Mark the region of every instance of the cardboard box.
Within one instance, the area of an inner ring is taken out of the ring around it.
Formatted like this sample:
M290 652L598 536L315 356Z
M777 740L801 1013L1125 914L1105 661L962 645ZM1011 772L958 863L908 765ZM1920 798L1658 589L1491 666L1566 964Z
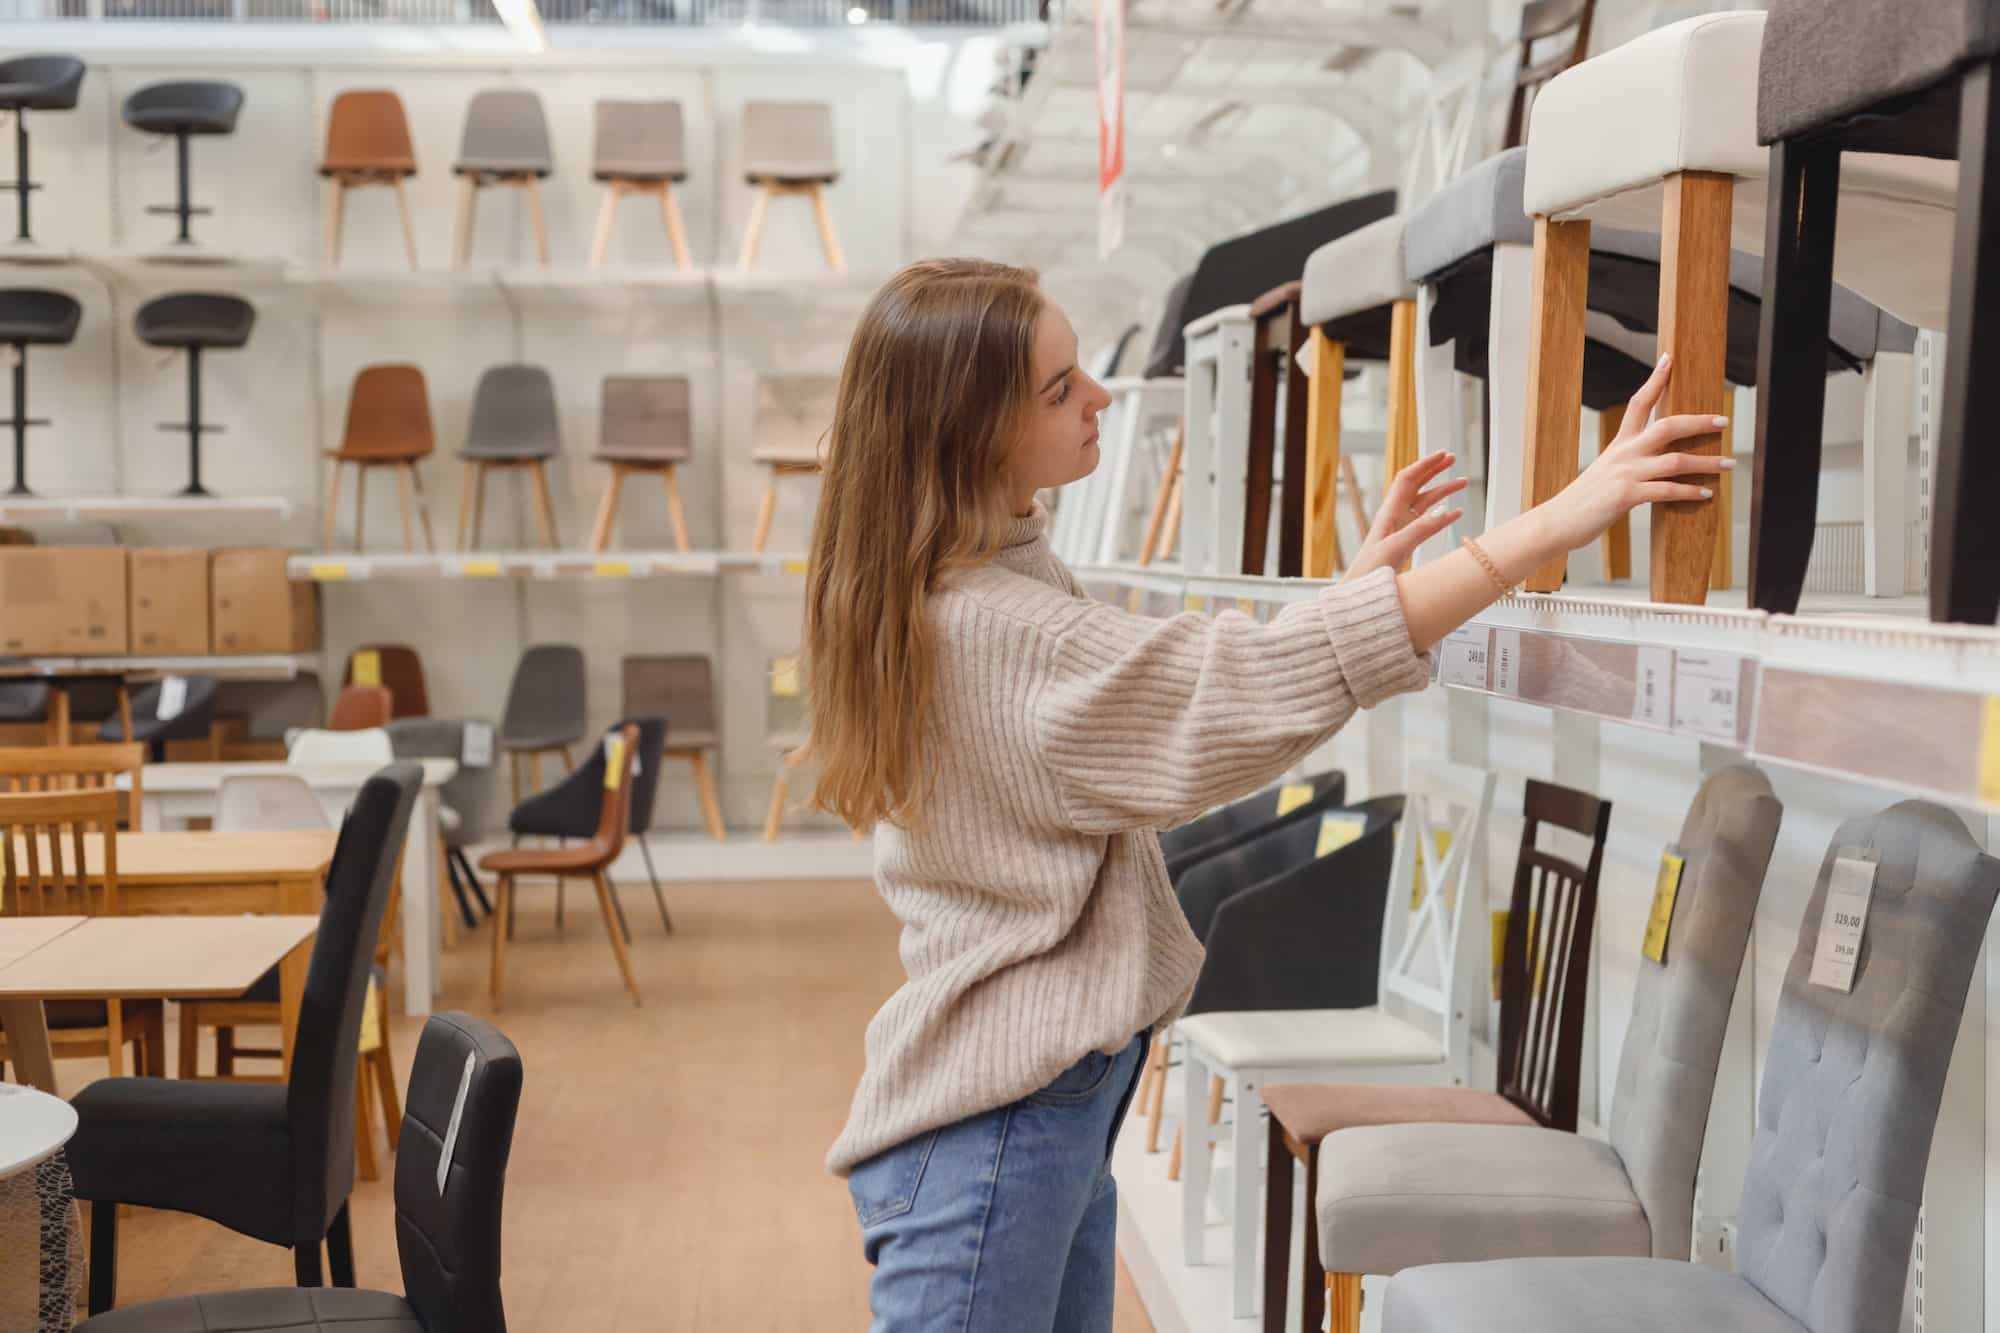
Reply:
M213 553L210 569L211 607L210 639L213 653L229 655L303 653L318 649L318 589L315 583L289 580L286 569L290 553L280 548L245 548L220 549Z
M120 655L128 650L127 560L124 548L113 546L11 546L0 548L0 653L19 655Z
M153 548L130 550L128 559L130 652L139 655L201 656L210 652L209 551L198 548Z

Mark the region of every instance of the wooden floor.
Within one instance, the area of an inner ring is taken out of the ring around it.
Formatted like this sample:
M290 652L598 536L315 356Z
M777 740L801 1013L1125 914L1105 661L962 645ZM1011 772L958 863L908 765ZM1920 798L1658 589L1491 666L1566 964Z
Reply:
M866 1329L868 1273L846 1188L822 1166L860 1070L864 1024L901 979L894 921L866 882L670 885L677 935L665 937L645 886L622 885L644 1006L634 1009L621 988L592 902L572 888L566 933L554 931L552 887L526 886L509 961L506 1009L494 1016L486 999L487 926L445 955L443 1005L494 1018L522 1050L525 1086L506 1190L504 1282L510 1328L520 1333L673 1333L680 1330ZM290 1256L197 1218L135 1210L121 1223L120 1305L190 1291L291 1282ZM352 1212L359 1284L399 1290L388 1170L381 1181L357 1185ZM1115 1333L1152 1333L1121 1264ZM395 1058L406 1072L420 1024L396 1019ZM81 1060L58 1068L66 1092L94 1072Z

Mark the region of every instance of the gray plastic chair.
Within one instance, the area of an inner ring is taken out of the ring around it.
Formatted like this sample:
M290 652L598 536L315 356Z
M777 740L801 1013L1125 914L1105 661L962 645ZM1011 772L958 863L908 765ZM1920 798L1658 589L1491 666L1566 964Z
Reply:
M678 269L692 268L683 221L671 186L687 179L683 114L679 101L602 99L595 104L594 178L607 186L597 224L591 259L592 268L601 267L607 255L618 202L628 194L656 195Z
M463 269L469 260L473 242L477 192L486 186L499 185L521 189L526 195L541 265L549 264L549 244L537 181L553 173L553 158L547 123L538 93L517 89L491 89L476 94L468 105L459 154L452 171L461 179L453 267Z
M18 193L18 242L31 241L29 196L40 184L31 180L27 110L74 110L85 70L84 62L69 55L45 54L19 57L0 62L0 110L14 113L16 145L16 180L0 183L0 190L11 189Z
M27 348L32 345L64 345L73 341L81 318L81 305L67 293L37 288L11 288L0 291L0 343L13 346L13 414L3 422L13 430L15 479L10 495L24 497L33 495L25 480L26 435L30 427L50 424L47 419L32 419L28 414L27 387Z
M527 647L515 669L498 735L499 748L509 755L513 788L513 801L517 806L523 797L521 760L532 760L532 790L540 790L540 756L547 753L560 753L567 769L575 768L568 748L582 739L587 731L585 659L580 649L569 644L538 644Z
M176 142L178 195L176 204L148 206L147 213L177 216L179 228L175 243L192 244L189 226L191 216L212 214L212 209L191 205L189 142L191 135L233 135L244 97L241 87L224 81L180 81L151 84L129 95L122 110L125 123L142 132L173 136Z
M622 714L629 717L665 717L669 723L664 755L690 762L707 829L716 841L727 841L727 833L708 764L708 754L720 745L712 664L708 656L692 655L630 655L621 660Z
M538 365L514 364L491 367L483 372L476 389L466 443L459 455L465 464L457 540L460 549L467 549L468 519L471 545L477 547L482 536L484 479L488 468L528 468L536 491L538 523L544 543L552 549L558 545L553 505L543 464L561 449L561 435L554 385L548 370Z
M463 924L471 930L479 920L472 904L476 899L480 910L490 913L492 907L465 851L486 836L494 803L496 768L492 762L474 768L464 762L466 730L472 723L462 720L423 717L392 720L386 728L397 759L445 758L460 762L457 772L440 790L440 831L445 845L447 875Z
M690 545L675 469L691 457L690 388L684 376L607 376L602 380L599 446L592 458L611 466L611 477L595 521L590 550L605 551L612 537L622 485L628 473L659 473L665 486L677 549L686 552Z
M180 494L186 497L208 496L201 479L201 435L222 432L222 427L202 421L201 360L204 349L231 350L245 347L255 323L255 308L247 301L229 294L186 292L162 296L144 303L135 314L134 327L140 341L152 346L186 349L187 355L187 420L182 423L161 423L160 430L186 431L190 458L190 482Z
M1384 1333L1446 1333L1499 1328L1549 1331L1728 1329L1741 1333L1876 1333L1897 1327L1937 1112L1968 989L2000 883L2000 860L1984 854L1957 815L1932 804L1910 801L1843 823L1829 847L1798 933L1765 1057L1757 1120L1738 1218L1735 1272L1685 1262L1686 1252L1649 1258L1539 1259L1416 1268L1390 1281L1384 1313ZM1853 987L1845 994L1809 982L1835 858L1852 846L1879 857Z
M838 180L839 166L835 151L831 105L820 102L750 101L745 105L741 129L741 158L746 183L759 190L746 231L739 269L749 271L753 265L763 233L769 202L774 195L804 195L811 199L828 265L836 272L845 272L844 257L826 205L824 188Z

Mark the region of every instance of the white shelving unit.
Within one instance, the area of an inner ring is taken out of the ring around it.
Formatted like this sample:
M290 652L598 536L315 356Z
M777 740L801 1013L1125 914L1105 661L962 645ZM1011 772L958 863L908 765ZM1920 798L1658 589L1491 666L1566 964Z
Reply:
M0 523L69 522L92 520L119 521L147 518L199 518L204 520L253 517L283 520L293 515L292 502L282 497L188 497L103 496L97 497L38 497L27 499L0 499Z
M643 550L594 553L569 551L475 552L432 554L374 554L331 552L294 556L287 565L291 579L324 583L398 579L421 580L492 578L515 579L590 579L711 578L727 572L801 576L806 572L803 555L768 555L712 551Z
M0 678L46 676L93 672L116 673L140 673L151 672L207 676L243 680L285 680L318 666L319 654L293 655L195 656L182 657L154 656L31 657L0 665Z

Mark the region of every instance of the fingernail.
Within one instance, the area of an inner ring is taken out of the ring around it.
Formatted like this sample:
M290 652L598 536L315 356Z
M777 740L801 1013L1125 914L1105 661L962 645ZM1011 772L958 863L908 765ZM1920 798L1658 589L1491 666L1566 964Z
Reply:
M1671 362L1671 353L1661 355L1657 363L1657 367L1665 367Z
M1723 470L1733 470L1737 464L1737 460L1733 457L1725 456L1720 461L1720 465Z
M1704 486L1700 491L1703 498L1712 498L1714 494L1713 490Z
M1730 423L1729 417L1717 415L1712 418L1712 424L1719 428L1727 427Z

